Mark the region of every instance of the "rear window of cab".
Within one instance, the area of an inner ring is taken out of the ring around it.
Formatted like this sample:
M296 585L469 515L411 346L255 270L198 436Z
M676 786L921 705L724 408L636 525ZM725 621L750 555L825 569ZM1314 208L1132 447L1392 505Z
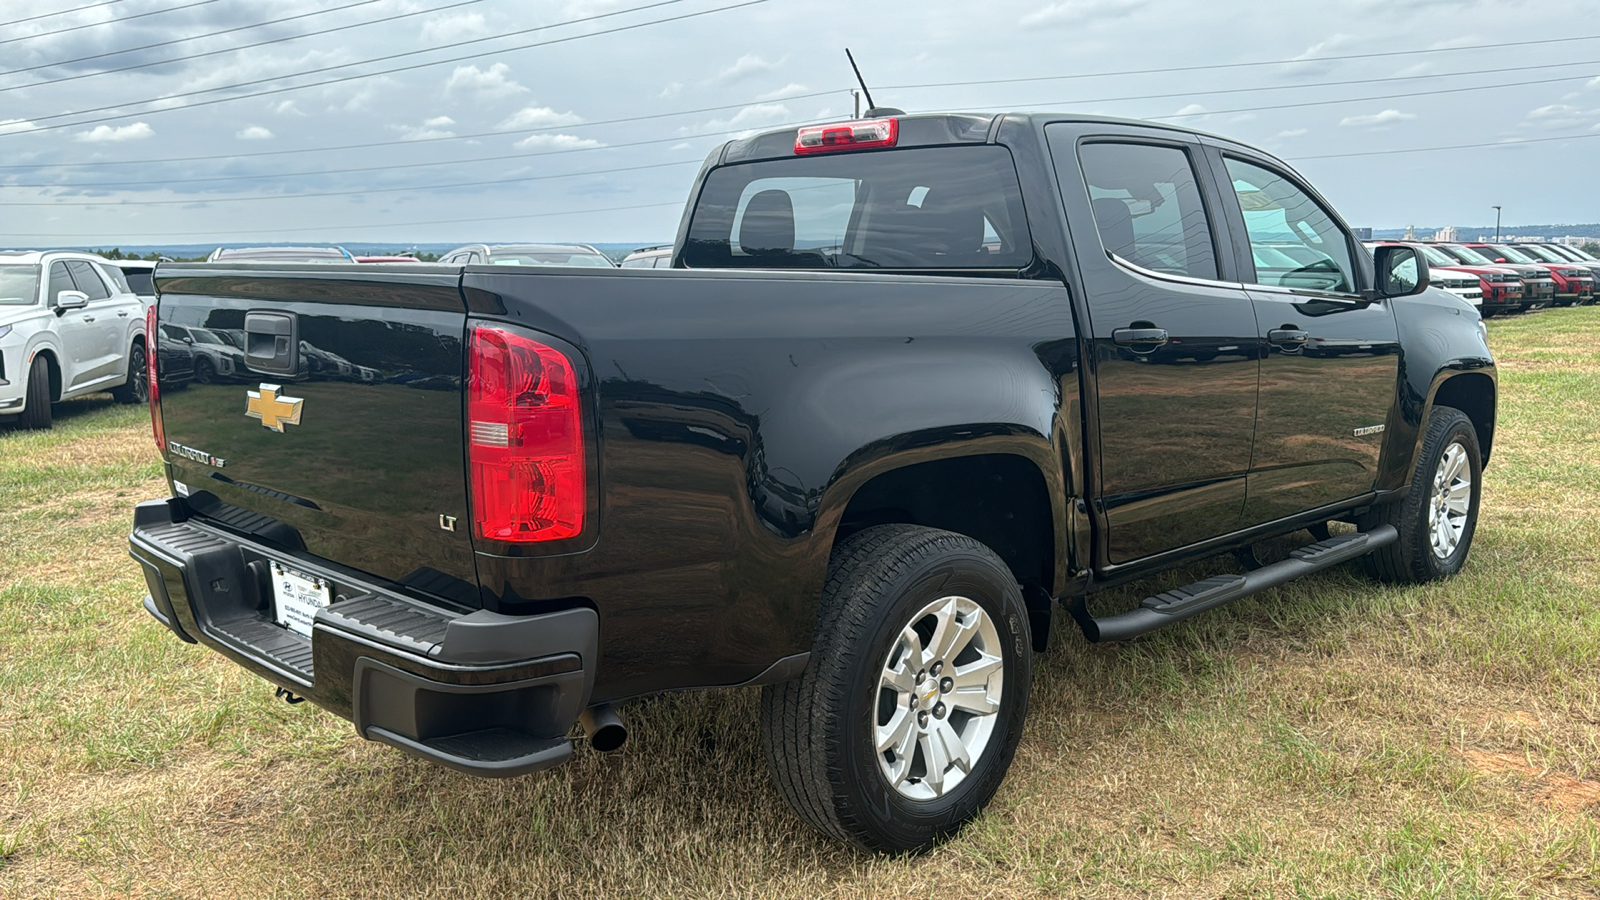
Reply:
M964 270L1018 270L1032 261L1032 241L1027 227L1019 181L1009 151L996 145L965 145L817 155L740 164L714 169L707 177L692 217L682 260L691 268L945 269Z

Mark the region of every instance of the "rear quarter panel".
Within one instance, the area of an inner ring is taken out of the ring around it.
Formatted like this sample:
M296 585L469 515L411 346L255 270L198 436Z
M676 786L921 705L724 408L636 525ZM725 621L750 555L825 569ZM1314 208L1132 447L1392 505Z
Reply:
M463 283L473 315L507 321L560 337L581 349L595 376L601 489L598 540L591 550L562 557L516 559L477 554L486 603L510 611L573 596L593 604L601 616L602 658L596 698L612 699L661 689L745 682L782 657L807 651L835 530L851 494L874 475L909 463L973 453L1015 453L1039 466L1061 522L1069 480L1062 464L1066 424L1057 418L1066 392L1076 395L1076 344L1065 288L1043 281L782 272L618 271L561 273L468 268Z

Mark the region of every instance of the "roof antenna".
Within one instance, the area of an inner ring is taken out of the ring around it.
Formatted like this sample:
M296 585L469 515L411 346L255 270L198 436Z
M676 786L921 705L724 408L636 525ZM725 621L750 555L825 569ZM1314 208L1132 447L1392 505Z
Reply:
M881 108L876 106L850 50L845 48L848 59L865 96L868 106L865 116L868 118L905 115L904 111L896 108L886 107Z

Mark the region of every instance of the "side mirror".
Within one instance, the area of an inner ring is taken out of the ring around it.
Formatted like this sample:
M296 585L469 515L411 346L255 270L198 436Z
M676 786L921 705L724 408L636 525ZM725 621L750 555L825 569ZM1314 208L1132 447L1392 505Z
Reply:
M1494 263L1499 264L1504 264L1507 260L1502 257L1494 259Z
M58 293L55 304L58 313L74 310L81 309L87 306L89 297L84 292L73 290L63 290Z
M1430 286L1429 271L1415 248L1404 246L1382 246L1375 251L1375 266L1378 295L1385 297L1399 297L1420 294Z

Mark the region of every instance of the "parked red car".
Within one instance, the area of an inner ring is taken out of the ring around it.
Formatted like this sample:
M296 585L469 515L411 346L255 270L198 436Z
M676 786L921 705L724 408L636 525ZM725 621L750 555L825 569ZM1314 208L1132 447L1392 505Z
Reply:
M1486 318L1499 313L1520 312L1524 304L1524 286L1521 278L1515 270L1501 266L1464 264L1434 245L1423 243L1407 243L1420 251L1431 269L1446 269L1471 274L1478 277L1482 291L1480 314Z
M1587 262L1575 260L1560 252L1553 245L1518 243L1514 249L1537 260L1567 268L1575 269L1582 274L1578 278L1578 295L1575 305L1586 305L1594 302L1596 289L1596 281L1600 281L1600 262ZM1587 287L1581 282L1584 276L1591 280Z
M1473 243L1464 245L1500 263L1533 266L1543 269L1554 280L1553 305L1564 306L1594 299L1594 279L1591 273L1573 263L1551 263L1506 244Z
M1464 265L1510 269L1518 274L1523 286L1522 311L1537 310L1550 304L1554 296L1555 282L1546 269L1538 266L1494 262L1496 258L1504 259L1497 253L1487 254L1461 244L1440 243L1429 245Z

